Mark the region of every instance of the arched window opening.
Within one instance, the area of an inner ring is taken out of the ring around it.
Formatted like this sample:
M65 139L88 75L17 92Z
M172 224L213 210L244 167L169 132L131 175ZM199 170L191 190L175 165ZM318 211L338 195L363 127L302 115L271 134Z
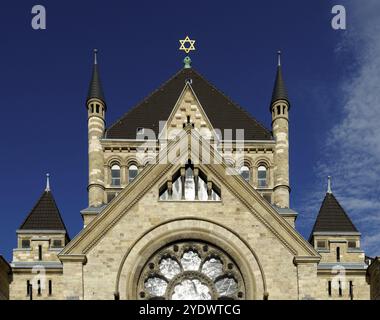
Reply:
M111 185L114 186L120 186L121 184L120 166L116 164L113 164L111 168Z
M181 200L186 200L191 201L198 200L203 201L212 200L217 201L221 199L220 190L216 185L211 182L208 182L207 176L199 169L194 169L193 165L189 163L183 168L174 174L170 183L167 183L160 188L160 200L172 200L176 201Z
M239 171L240 174L245 181L250 182L250 168L247 166L245 165L241 167Z
M99 113L99 106L100 108L99 104L96 104L96 113Z
M277 115L280 115L281 111L281 107L279 104L277 107Z
M130 165L128 169L128 179L129 183L133 181L136 177L138 174L138 169L136 165Z
M267 187L267 168L265 166L261 165L258 168L258 187Z
M137 295L139 299L153 300L205 300L228 299L232 300L245 298L245 287L243 278L237 265L224 251L210 244L198 241L184 241L171 244L161 249L152 256L146 263L139 279Z

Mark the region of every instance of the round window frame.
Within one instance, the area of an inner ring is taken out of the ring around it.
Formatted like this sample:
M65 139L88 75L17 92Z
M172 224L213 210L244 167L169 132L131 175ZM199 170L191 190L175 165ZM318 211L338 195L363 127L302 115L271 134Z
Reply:
M209 289L211 300L226 299L241 300L246 298L246 286L241 272L238 266L232 258L223 250L214 245L201 240L182 240L170 243L156 251L146 262L139 276L137 287L137 292L136 296L138 300L170 300L174 292L174 288L185 279L198 279L202 284L206 284ZM145 288L145 281L152 277L157 277L163 279L167 282L167 287L163 296L154 296L150 295ZM159 268L161 260L166 258L170 258L176 261L180 267L181 272L170 279L168 279L161 273ZM197 252L201 260L198 270L184 270L181 261L183 254L191 250ZM237 289L234 293L227 296L221 296L216 289L215 283L224 278L233 278L237 284ZM203 264L213 258L220 260L222 264L222 274L212 279L202 272Z

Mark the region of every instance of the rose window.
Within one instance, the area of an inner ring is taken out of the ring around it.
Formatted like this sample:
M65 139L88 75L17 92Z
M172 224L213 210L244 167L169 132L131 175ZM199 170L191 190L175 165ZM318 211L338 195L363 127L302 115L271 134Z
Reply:
M190 241L172 244L162 249L158 252L148 261L143 270L138 285L138 298L143 299L197 300L234 299L243 299L245 295L245 290L243 280L240 271L236 265L228 255L219 249L207 243Z

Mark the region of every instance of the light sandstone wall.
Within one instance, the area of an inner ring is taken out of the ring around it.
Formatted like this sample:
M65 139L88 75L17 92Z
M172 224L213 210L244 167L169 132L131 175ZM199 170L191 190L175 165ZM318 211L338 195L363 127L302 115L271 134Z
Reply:
M83 291L84 287L83 274L83 263L80 261L65 261L63 264L63 275L62 280L64 283L64 287L62 291L63 299L72 300L82 300L84 296ZM101 291L102 287L101 282L103 278L99 277L92 280L99 283L99 288ZM100 275L103 270L99 270ZM100 297L97 299L101 299Z
M10 300L29 300L30 298L27 294L27 281L29 280L32 285L33 283L33 300L56 300L63 299L63 291L64 287L62 283L62 272L58 270L54 271L47 270L46 272L40 272L39 274L30 270L17 270L13 272L12 280L10 284ZM49 295L48 286L48 282L50 279L52 282L52 295ZM38 295L37 284L37 280L40 280L41 286L41 295Z
M269 299L298 299L297 278L297 268L293 262L293 254L264 226L227 190L222 189L222 202L158 202L158 185L155 185L130 211L121 218L87 254L87 262L83 267L83 286L85 299L113 299L115 290L117 272L123 257L135 241L147 231L165 221L172 219L178 219L191 216L209 220L223 225L231 229L249 244L256 254L265 274ZM193 239L192 229L201 226L203 222L196 222L194 226L189 224L187 233L181 234L183 238ZM75 290L80 291L81 283L70 283L71 287L75 286ZM152 244L155 240L149 233L146 235ZM120 296L125 296L125 292L120 292ZM66 272L66 264L63 271ZM217 247L219 243L214 243Z
M349 282L352 281L353 285L353 300L370 300L370 286L366 278L366 271L348 271L344 274L338 275L336 273L324 270L323 272L319 271L318 276L319 285L316 294L317 299L326 300L350 300ZM332 285L331 296L329 296L328 289L328 281L331 281ZM338 283L339 279L341 281L342 291L342 296L339 295Z
M63 299L62 270L60 269L53 269L37 267L39 263L52 262L61 263L57 256L62 249L63 248L51 248L53 238L54 239L59 239L64 243L65 239L65 235L61 234L41 234L37 235L25 234L18 234L18 248L13 249L13 262L17 263L24 262L32 262L36 266L33 268L25 268L21 269L17 268L13 268L13 273L12 280L10 284L10 299L15 300L26 300L30 298L27 295L27 281L29 280L32 285L33 283L33 300L59 299ZM22 239L30 239L30 248L21 248ZM41 295L37 295L37 281L40 280L41 286ZM49 295L48 286L49 279L52 281L52 295ZM42 245L42 261L39 260L39 245Z
M24 237L19 236L19 248L13 249L13 262L28 262L39 261L39 253L38 249L40 244L42 247L42 261L55 262L53 261L59 262L57 255L63 248L52 248L51 245L52 241L51 240L52 238L57 239L61 239L63 244L65 240L64 235L58 235L56 236L48 234L50 235L44 235L29 237L27 238L31 240L30 243L30 248L21 248L21 239Z
M364 263L365 257L364 251L360 250L360 244L359 237L347 236L314 236L314 243L317 244L317 242L322 240L327 242L327 248L324 250L318 250L322 257L321 263L337 263L337 248L340 247L340 262L345 263ZM348 248L348 240L355 240L358 244L358 248Z
M299 293L299 299L303 300L316 299L317 295L318 288L317 269L317 264L310 262L298 262L297 265L297 273Z

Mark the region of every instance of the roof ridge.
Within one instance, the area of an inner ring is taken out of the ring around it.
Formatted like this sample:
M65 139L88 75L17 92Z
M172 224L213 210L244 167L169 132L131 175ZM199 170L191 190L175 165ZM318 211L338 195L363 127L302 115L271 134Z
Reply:
M238 103L235 102L228 96L222 91L215 86L212 82L205 77L204 77L202 73L199 72L195 69L193 69L196 73L204 79L211 87L218 92L230 102L232 106L242 111L249 117L256 122L260 127L266 131L272 136L272 135L271 131L267 128L259 121L255 118L243 107Z
M183 69L181 69L177 72L167 80L160 85L159 86L158 88L154 90L144 98L137 103L131 108L127 111L114 122L110 127L106 128L106 132L105 136L107 136L107 132L119 123L120 123L123 118L136 109L143 106L143 103L151 97L157 92L161 90L165 85L171 81L176 77L182 72L183 72Z

